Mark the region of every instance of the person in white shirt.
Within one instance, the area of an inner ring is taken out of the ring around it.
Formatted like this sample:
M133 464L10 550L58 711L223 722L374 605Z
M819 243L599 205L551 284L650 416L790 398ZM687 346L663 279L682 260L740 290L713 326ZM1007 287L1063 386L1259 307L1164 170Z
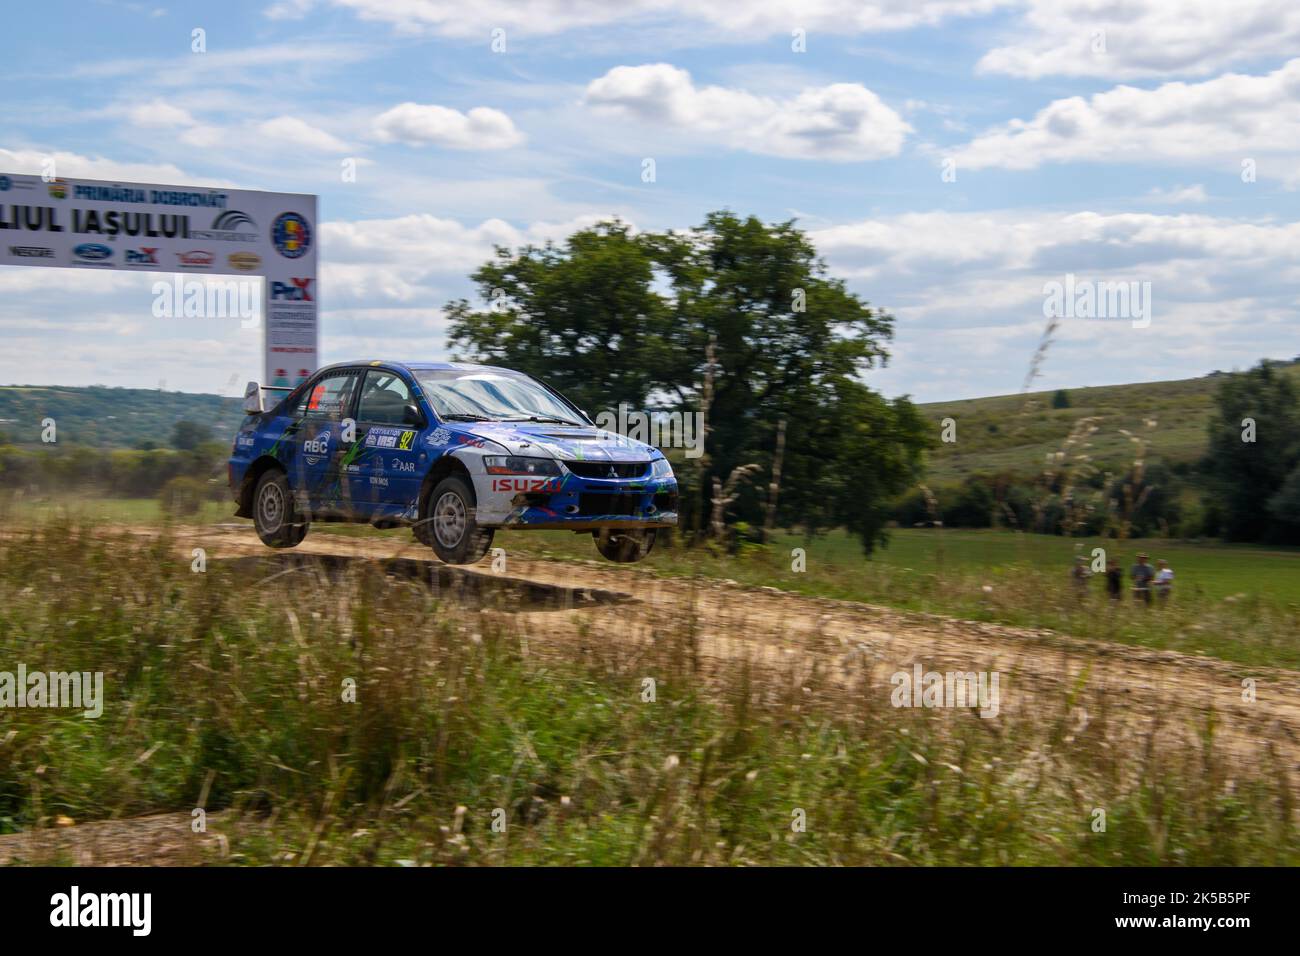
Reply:
M1154 587L1158 601L1162 605L1168 601L1172 588L1174 573L1165 560L1157 560L1157 570L1154 580Z

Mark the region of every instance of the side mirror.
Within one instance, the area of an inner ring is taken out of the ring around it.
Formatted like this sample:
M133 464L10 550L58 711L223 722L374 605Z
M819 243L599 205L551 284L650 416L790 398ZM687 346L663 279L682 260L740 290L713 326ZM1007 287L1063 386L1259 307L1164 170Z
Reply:
M249 381L246 386L243 401L243 410L249 414L261 414L264 410L260 384L255 381Z
M410 425L419 428L423 428L426 424L425 418L418 406L412 403L409 403L404 406L403 419L404 424Z

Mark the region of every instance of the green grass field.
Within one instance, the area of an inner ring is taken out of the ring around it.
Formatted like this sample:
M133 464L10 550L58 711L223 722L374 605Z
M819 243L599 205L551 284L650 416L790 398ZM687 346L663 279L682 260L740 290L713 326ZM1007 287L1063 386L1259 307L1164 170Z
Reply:
M642 566L666 576L697 575L789 590L812 596L875 603L904 609L1017 625L1049 628L1078 636L1206 655L1254 665L1300 667L1300 550L1154 539L1122 542L988 530L940 529L895 529L887 545L866 559L856 540L838 530L810 539L781 532L767 548L753 548L736 555L670 545L657 548ZM1177 578L1169 607L1146 610L1125 599L1118 607L1104 597L1100 576L1091 580L1085 601L1078 601L1068 574L1076 553L1091 558L1094 547L1105 547L1127 573L1139 549L1169 562ZM30 501L9 505L10 520L42 523L53 519L118 524L161 524L164 518L157 502L150 499L79 499L62 503ZM588 534L499 531L494 544L512 554L559 559L601 561ZM412 542L409 529L378 531L362 525L317 524L310 535L356 536L392 541L394 552ZM198 515L172 520L193 525L237 521L229 504L208 502ZM794 548L805 548L805 571L792 570Z

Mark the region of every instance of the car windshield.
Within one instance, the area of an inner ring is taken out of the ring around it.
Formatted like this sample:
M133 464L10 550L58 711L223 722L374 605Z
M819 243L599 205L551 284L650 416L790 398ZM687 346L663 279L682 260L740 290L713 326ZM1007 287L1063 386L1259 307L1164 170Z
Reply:
M521 374L495 370L416 370L415 374L429 402L440 418L449 420L540 421L577 425L584 424L575 411L537 382Z

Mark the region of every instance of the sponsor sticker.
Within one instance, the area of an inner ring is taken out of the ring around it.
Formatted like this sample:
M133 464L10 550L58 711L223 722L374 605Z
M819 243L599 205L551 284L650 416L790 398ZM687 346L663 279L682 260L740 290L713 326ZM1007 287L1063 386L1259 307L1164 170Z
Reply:
M561 486L561 480L557 478L542 478L519 477L515 478L493 478L492 483L492 491L497 492L519 492L530 493L559 491Z
M401 430L372 428L367 432L365 442L366 447L404 451L412 451L416 432L412 430Z

